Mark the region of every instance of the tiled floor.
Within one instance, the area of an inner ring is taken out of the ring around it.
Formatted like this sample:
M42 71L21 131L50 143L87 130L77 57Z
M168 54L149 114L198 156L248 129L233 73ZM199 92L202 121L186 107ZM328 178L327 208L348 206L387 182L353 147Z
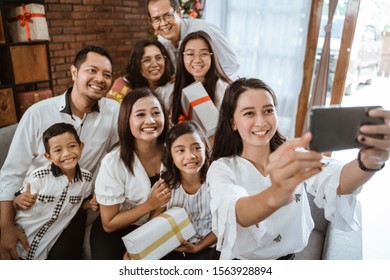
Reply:
M382 259L390 260L390 161L384 169L377 173L364 187L359 197L362 204L363 234L363 259L379 260ZM344 106L379 105L390 111L390 78L376 78L371 86L361 85L358 92L351 96L344 96L342 104ZM335 152L331 156L345 161L353 160L357 154L357 149L348 150Z

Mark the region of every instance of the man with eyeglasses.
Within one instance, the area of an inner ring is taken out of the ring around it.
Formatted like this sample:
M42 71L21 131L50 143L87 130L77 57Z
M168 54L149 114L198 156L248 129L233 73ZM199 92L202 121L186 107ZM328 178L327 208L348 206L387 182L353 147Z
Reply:
M185 18L187 19L182 18L182 10L177 0L146 0L146 7L150 22L154 29L159 41L162 42L168 51L172 60L176 67L176 62L178 54L178 49L183 38L188 34L192 32L201 30L209 34L213 41L213 44L221 65L227 75L234 78L240 66L237 57L226 38L218 27L201 19Z

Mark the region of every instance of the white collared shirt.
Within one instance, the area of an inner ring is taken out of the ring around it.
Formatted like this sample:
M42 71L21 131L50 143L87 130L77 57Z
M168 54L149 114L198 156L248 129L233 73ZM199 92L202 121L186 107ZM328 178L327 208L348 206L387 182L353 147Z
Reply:
M81 140L85 144L79 165L95 174L101 160L104 156L118 141L117 126L119 110L119 105L116 101L105 98L100 99L94 111L85 114L83 120L69 113L68 92L71 93L71 88L62 95L40 101L29 108L24 114L19 123L12 142L9 149L8 155L1 170L0 179L0 201L9 201L14 199L14 193L22 187L33 170L47 164L47 160L44 156L44 147L42 139L43 132L49 127L55 123L64 122L72 124L78 133Z
M25 233L31 249L27 252L19 241L17 244L17 250L20 257L24 259L46 259L49 252L62 232L70 222L82 204L83 200L87 198L91 193L92 189L92 174L85 169L81 169L81 179L76 179L69 183L67 176L64 175L54 176L50 166L45 166L32 171L29 181L31 185L31 193L37 195L36 201L30 209L26 210L20 210L16 211L15 224Z
M99 204L108 205L113 205L120 204L120 211L131 209L147 201L152 190L152 187L150 179L137 155L134 153L134 168L133 166L134 176L127 168L120 157L120 149L117 147L103 158L96 180L95 187L96 198ZM149 216L149 212L134 223L136 225L141 225L145 223ZM163 169L162 164L160 169Z

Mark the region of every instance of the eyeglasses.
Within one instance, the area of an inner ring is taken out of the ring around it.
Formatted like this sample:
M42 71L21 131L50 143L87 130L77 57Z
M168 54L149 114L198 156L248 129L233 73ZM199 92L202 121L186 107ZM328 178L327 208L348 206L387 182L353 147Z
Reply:
M174 13L177 11L172 11L174 12L169 12L164 14L164 15L151 18L150 21L152 25L159 25L163 19L166 22L171 21L174 17Z
M208 51L202 51L197 54L193 51L186 51L182 53L184 54L185 59L190 60L194 60L196 56L199 56L201 58L199 59L206 60L208 59L214 54Z
M166 57L162 55L157 55L154 57L146 57L142 59L141 58L141 63L145 65L145 66L149 66L153 63L153 59L157 64L161 64L164 61Z

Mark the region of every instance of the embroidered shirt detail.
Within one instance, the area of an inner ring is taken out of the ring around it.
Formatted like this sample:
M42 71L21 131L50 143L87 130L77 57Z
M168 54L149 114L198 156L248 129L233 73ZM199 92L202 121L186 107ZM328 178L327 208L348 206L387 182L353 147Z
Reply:
M33 178L43 178L52 172L51 171L50 169L40 169L33 173Z
M273 239L273 241L278 243L281 242L282 238L282 237L279 233L276 238Z
M41 240L44 236L47 231L58 218L67 195L68 189L68 184L63 190L57 203L54 209L52 216L48 222L46 222L34 237L29 249L27 259L31 260L34 259L34 256L37 249Z
M294 199L298 204L301 200L301 198L302 194L296 194L294 195Z
M54 201L55 200L55 196L54 195L50 195L38 194L37 196L37 200L41 201L43 203L49 203Z

